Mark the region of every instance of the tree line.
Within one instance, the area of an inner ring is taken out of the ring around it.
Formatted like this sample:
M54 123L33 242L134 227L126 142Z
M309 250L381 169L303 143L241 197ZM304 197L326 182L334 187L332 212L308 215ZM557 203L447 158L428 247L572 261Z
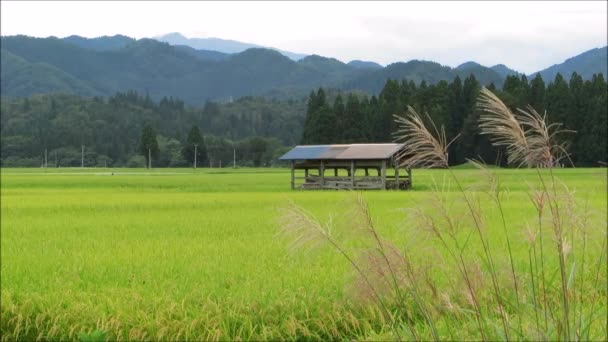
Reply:
M427 112L436 124L445 126L448 140L458 137L450 147L449 160L451 164L461 164L468 158L480 158L489 163L507 164L503 153L494 149L485 137L479 134L477 122L480 113L474 108L481 83L472 75L463 80L456 76L451 82L443 81L434 83L388 80L377 97L361 93L345 93L335 89L321 88L311 92L308 98L280 101L257 97L245 97L228 102L208 102L202 107L189 107L180 99L167 96L156 102L148 96L132 91L118 93L108 98L96 97L88 98L63 94L36 95L24 98L3 98L0 104L1 166L41 166L46 152L48 165L55 166L118 166L144 167L150 154L153 167L184 167L193 165L194 144L197 144L197 163L201 166L230 166L236 161L240 166L262 166L275 165L279 156L295 144L318 144L384 142L394 142L395 125L394 115L405 114L408 104L420 113ZM602 74L597 74L585 82L576 72L567 80L559 74L547 84L538 73L530 82L524 75L507 77L501 90L490 83L490 87L512 110L530 105L540 113L547 111L549 121L563 123L563 128L576 132L560 137L568 142L572 160L578 166L595 166L607 160L607 84ZM149 126L148 136L155 135L157 147L141 148L144 126Z
M480 134L477 122L480 114L475 105L481 86L472 74L463 80L458 76L450 83L443 81L430 85L423 81L419 84L406 80L388 80L378 96L340 94L330 101L324 88L310 92L300 144L333 144L337 143L394 142L395 125L394 116L404 114L411 105L418 113L427 113L436 124L445 126L448 141L456 138L449 150L449 160L451 164L460 164L471 158L481 159L489 163L507 164L505 154L492 147L488 139ZM491 83L488 88L494 92L514 111L518 108L525 109L528 104L541 114L546 111L549 122L564 124L560 128L573 131L560 137L568 144L573 164L583 166L597 166L599 162L607 162L607 99L608 89L603 74L594 74L591 80L584 81L575 71L567 81L559 72L547 85L539 73L529 82L525 75L507 77L501 90Z
M140 145L144 126L149 125L156 137L158 149L154 148L152 167L172 167L193 166L193 159L189 153L184 154L183 150L193 149L188 136L195 127L199 130L205 146L206 155L200 155L199 166L231 166L236 158L239 166L269 166L287 146L296 144L301 131L303 116L305 112L305 100L276 101L258 97L244 97L228 103L207 102L203 107L187 107L181 99L165 97L155 103L149 96L129 91L106 98L100 97L85 98L73 95L59 94L38 95L24 98L3 98L0 105L1 151L1 166L42 166L46 149L48 166L80 166L83 158L85 166L119 166L142 167L146 165L148 152L142 153Z

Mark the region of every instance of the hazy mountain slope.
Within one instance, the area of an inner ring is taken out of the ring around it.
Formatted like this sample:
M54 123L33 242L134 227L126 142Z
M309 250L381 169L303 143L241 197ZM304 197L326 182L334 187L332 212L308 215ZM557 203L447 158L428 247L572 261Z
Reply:
M72 36L69 40L54 38L34 38L23 36L1 37L2 51L2 85L3 95L20 96L57 91L72 92L79 95L110 95L120 91L136 90L157 99L167 96L179 97L189 104L200 104L208 100L219 100L251 95L269 96L283 98L306 97L312 88L320 86L346 90L359 90L376 95L389 79L404 80L433 84L443 80L452 81L457 75L463 79L472 75L482 84L494 83L498 88L503 84L505 74L515 72L501 65L488 68L473 62L467 62L453 69L434 62L417 60L395 63L383 68L367 62L345 64L338 60L315 55L308 56L296 62L275 50L256 48L233 54L211 51L197 50L188 46L175 46L152 39L128 40L124 36L104 37L97 39L82 39ZM561 66L572 68L588 79L589 74L605 67L606 48L593 50L569 60ZM563 77L568 77L571 72L566 70ZM552 76L542 75L547 82Z
M88 96L97 95L101 93L94 89L84 82L51 65L44 63L31 63L1 48L0 53L1 64L0 71L0 87L2 96L15 96L19 97L42 93L60 92L71 93Z
M505 78L510 75L517 75L522 74L519 72L509 68L503 64L499 64L491 67L489 68L496 72L504 78Z
M105 36L93 38L87 38L75 35L67 37L61 39L64 41L70 43L83 48L99 51L117 50L126 46L131 43L135 42L135 39L122 35L109 36Z
M209 61L219 61L228 59L232 55L230 54L224 53L216 51L208 50L198 50L186 45L176 45L173 47L177 50L185 52L202 60Z
M206 59L200 57L204 52L176 47L150 39L136 41L118 50L98 51L82 48L70 43L54 38L43 39L20 36L2 37L2 47L13 54L31 63L47 63L78 79L102 94L109 95L117 91L136 90L156 98L171 96L182 98L187 102L199 104L209 99L217 99L250 95L264 95L270 93L282 93L286 96L304 96L312 87L334 85L343 79L351 68L343 64L340 70L330 72L315 69L319 64L298 64L276 51L265 49L250 49L238 54L222 56L212 52L208 53L215 57ZM37 78L43 75L32 74L33 83L38 82ZM11 74L7 73L5 83L9 85ZM85 92L75 92L83 96ZM33 88L32 93L40 92ZM284 89L290 89L287 94Z
M376 70L368 74L360 76L350 81L346 82L343 86L347 89L357 89L373 93L378 93L385 84L387 79L394 79L399 80L406 79L418 83L424 80L428 83L435 83L441 80L449 80L453 78L453 74L450 68L434 62L414 60L406 63L401 62L391 64L384 68Z
M217 38L188 38L179 33L170 33L156 38L153 38L159 41L168 43L172 45L183 45L191 47L198 50L211 50L230 54L239 53L251 48L265 48L278 51L291 59L296 61L306 56L305 54L295 53L278 49L271 47L266 47L255 44L247 43L233 40L229 40Z
M558 72L566 78L570 77L572 73L576 71L584 79L591 79L594 73L603 73L605 78L608 74L608 46L605 47L593 49L568 59L561 64L557 64L537 72L533 73L528 76L532 77L538 73L540 73L545 82L553 80Z
M375 70L383 68L382 65L379 64L375 62L367 61L355 60L353 60L349 62L348 61L347 65L359 69L370 69Z

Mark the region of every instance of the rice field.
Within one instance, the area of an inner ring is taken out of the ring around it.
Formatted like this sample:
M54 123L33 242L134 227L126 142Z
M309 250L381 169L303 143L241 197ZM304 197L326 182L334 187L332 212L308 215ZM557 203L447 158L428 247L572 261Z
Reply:
M337 239L349 233L349 211L354 193L346 191L290 191L288 169L277 169L1 169L1 313L0 334L3 340L382 340L409 339L404 322L389 319L376 304L364 298L365 289L356 286L356 274L347 259L330 246L291 251L289 240L280 233L280 209L291 201L326 223L330 219ZM446 170L414 170L412 191L370 191L361 193L368 204L375 227L387 241L407 252L418 269L428 271L428 298L435 298L443 309L434 314L440 339L481 339L458 280L451 275L452 265L437 241L410 216L411 209L428 208L436 186L458 213L462 202ZM587 245L582 249L575 231L565 232L572 251L566 259L571 278L583 280L571 295L586 297L571 311L572 319L590 319L588 339L607 340L606 264L606 169L555 169L555 176L572 191L577 202L588 212ZM520 297L528 306L511 314L511 320L524 319L522 330L534 337L534 309L529 302L534 290L527 275L530 259L529 226L537 222L530 190L539 184L536 170L494 169L504 190L502 204L522 288ZM488 205L486 230L503 287L509 288L509 267L500 213ZM483 177L477 169L455 169L453 173L478 200L481 208L489 202L483 195ZM545 232L547 279L552 290L560 288L555 273L558 258L552 250L551 232ZM473 235L466 251L467 260L475 264L482 250ZM414 316L412 324L417 327L420 340L432 337L422 318ZM479 297L491 290L479 266ZM350 254L357 256L361 246L344 242ZM500 320L487 320L488 331L499 330Z

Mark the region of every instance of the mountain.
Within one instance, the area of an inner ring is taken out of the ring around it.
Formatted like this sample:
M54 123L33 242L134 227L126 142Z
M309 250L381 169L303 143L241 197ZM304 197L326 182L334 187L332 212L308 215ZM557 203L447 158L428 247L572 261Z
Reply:
M565 78L569 78L573 72L577 72L584 80L591 79L594 73L603 73L604 77L608 75L608 46L604 46L606 47L593 49L568 59L561 64L557 64L543 70L534 73L528 76L532 77L538 73L540 73L545 82L553 80L558 72Z
M67 37L61 39L64 41L70 43L83 48L99 51L117 50L122 48L134 42L135 39L122 35L109 36L105 36L94 38L87 38L75 35Z
M347 89L358 89L373 93L378 93L385 84L387 79L393 79L400 80L405 79L419 83L424 81L428 84L434 84L442 80L450 81L457 76L463 79L473 74L481 84L486 85L493 83L501 87L504 78L494 71L475 63L465 64L453 69L447 66L443 66L438 63L429 61L413 60L405 63L401 62L391 64L384 68L375 70L353 79L342 86Z
M307 55L277 49L270 47L264 47L259 45L232 40L228 40L217 38L188 38L179 33L170 33L165 35L153 38L159 41L168 43L171 45L183 45L191 47L198 50L211 50L229 54L239 53L251 48L265 48L277 51L295 61L305 57Z
M252 48L236 53L225 53L212 50L199 50L186 45L172 45L152 39L135 40L124 36L102 37L92 39L73 36L61 39L55 37L35 38L24 36L2 36L0 40L2 63L0 78L3 96L27 96L40 93L63 92L86 96L107 96L131 90L148 95L155 100L170 96L182 99L190 105L198 105L210 100L224 100L245 96L263 96L275 98L302 98L307 96L311 89L321 86L338 90L355 91L377 94L389 79L404 80L434 84L442 80L451 81L457 76L463 79L472 75L483 85L493 84L501 88L506 74L516 72L500 64L491 68L470 61L454 68L429 61L415 60L395 63L382 67L372 62L353 61L347 64L336 59L315 55L310 55L295 61L275 50L263 48ZM606 48L589 51L564 63L588 79L588 70L605 71L607 61L596 57L598 50L605 58ZM547 81L551 76L543 76Z
M473 74L479 82L486 85L492 83L501 87L505 77L496 71L490 68L481 65L475 62L466 62L453 69L454 73L462 79L463 79Z
M305 96L314 86L336 86L350 75L357 74L357 70L336 60L315 56L298 63L273 50L258 48L249 49L243 52L229 55L211 51L202 51L183 46L177 47L150 39L137 40L117 50L96 50L81 47L57 38L34 38L23 36L1 37L1 45L4 58L1 73L3 96L21 96L52 91L66 91L81 95L111 95L118 91L136 90L158 100L164 96L178 97L190 104L200 104L206 101L251 95L270 95L286 97ZM74 84L71 88L59 83L54 87L45 83L48 77L40 73L30 73L29 78L23 76L24 62L52 67L58 76L52 78L68 80Z
M0 53L1 67L0 91L3 95L22 96L28 96L34 93L49 93L58 92L78 94L86 96L98 95L97 91L89 86L84 82L52 65L45 63L31 63L1 48Z
M483 66L475 62L471 61L467 62L466 62L460 65L455 68L457 70L465 70L478 68L483 67Z
M383 68L380 64L373 62L369 61L353 60L346 64L348 65L358 69L370 69L375 70Z
M195 57L201 60L212 61L219 61L228 59L232 55L230 54L224 53L216 51L208 50L198 50L186 45L175 45L174 48L179 51L182 51Z
M521 73L509 68L503 64L500 64L489 67L500 75L505 78L510 75L520 75Z

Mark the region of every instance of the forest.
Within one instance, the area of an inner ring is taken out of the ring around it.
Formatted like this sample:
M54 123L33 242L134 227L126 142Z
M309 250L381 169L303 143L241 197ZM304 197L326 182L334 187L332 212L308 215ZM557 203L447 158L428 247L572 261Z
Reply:
M427 113L437 126L444 126L448 142L454 140L449 151L449 162L454 165L463 163L468 159L480 159L488 163L496 163L507 167L505 155L491 146L489 140L480 134L478 125L479 111L474 107L482 85L471 75L463 80L456 76L451 83L442 80L432 86L423 81L419 84L406 80L400 81L388 80L378 97L359 97L351 94L340 95L331 101L322 88L310 93L301 144L351 143L360 142L392 142L396 127L394 115L404 114L410 105L419 113ZM607 161L607 84L602 74L594 74L591 80L584 81L575 71L568 81L559 73L547 84L538 73L530 82L526 76L507 76L503 88L498 90L492 83L487 87L494 92L514 111L518 108L525 109L528 104L539 113L546 113L549 122L563 124L558 128L568 131L556 138L569 146L571 160L564 160L564 165L595 166Z
M1 166L42 166L46 150L48 167L103 166L120 166L143 167L147 156L141 150L142 134L146 125L152 127L158 144L158 154L153 157L152 167L169 167L191 166L193 152L187 151L189 133L197 129L201 131L205 155L198 160L201 166L232 166L236 158L236 166L278 166L277 158L292 146L300 144L391 142L395 131L394 116L405 113L408 104L421 113L427 113L434 122L445 127L448 141L456 138L449 151L450 164L457 165L472 157L507 167L504 155L492 148L488 140L479 134L477 122L480 115L474 105L482 84L472 75L462 79L457 75L451 82L443 81L431 84L409 80L388 80L377 97L321 87L312 91L307 99L276 100L259 97L242 97L233 101L217 102L207 101L203 106L191 107L176 97L163 97L159 102L135 91L121 92L109 97L86 97L63 94L48 94L19 98L3 98L1 105ZM596 74L588 81L575 72L567 79L560 74L547 82L538 74L529 81L525 75L507 77L501 90L490 83L489 88L514 110L530 105L541 114L546 111L549 122L563 123L562 129L573 131L558 137L569 144L570 157L575 166L596 166L607 160L607 84L602 74Z

